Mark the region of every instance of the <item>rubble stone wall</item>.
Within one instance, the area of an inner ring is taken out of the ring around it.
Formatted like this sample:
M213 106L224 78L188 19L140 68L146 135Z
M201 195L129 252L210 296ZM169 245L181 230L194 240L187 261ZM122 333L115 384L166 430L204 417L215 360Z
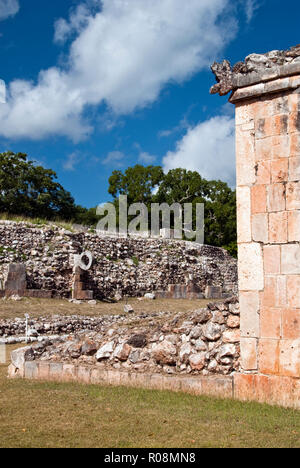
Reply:
M49 318L30 323L30 336L42 336L41 340L27 349L23 357L29 361L37 360L51 362L58 362L75 365L97 366L98 368L119 370L123 371L160 373L168 375L229 375L239 370L240 340L239 323L239 305L236 298L230 298L223 302L209 304L206 308L175 314L171 312L150 313L141 315L136 314L96 317L61 317L54 320ZM4 337L1 341L18 334L24 334L25 324L23 320L17 321L0 321L0 334ZM19 357L22 351L12 352L12 363L18 368ZM52 334L62 334L62 338L57 337L53 339ZM44 334L49 334L48 339Z
M85 279L85 289L94 291L94 299L112 299L117 291L126 296L140 296L148 292L168 290L170 284L191 285L194 290L204 294L206 286L220 286L226 296L230 296L237 293L237 262L223 249L189 242L163 239L124 239L100 237L93 233L73 233L54 226L39 227L23 223L7 222L0 222L0 289L3 289L8 263L21 262L25 264L27 273L27 288L31 290L51 290L55 296L71 297L73 261L74 254L90 251L94 257L94 262Z

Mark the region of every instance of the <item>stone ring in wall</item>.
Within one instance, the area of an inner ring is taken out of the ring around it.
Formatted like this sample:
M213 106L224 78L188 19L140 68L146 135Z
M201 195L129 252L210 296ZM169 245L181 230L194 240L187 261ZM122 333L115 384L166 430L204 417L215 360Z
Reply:
M80 255L75 255L74 258L74 266L76 267L80 267L82 270L87 271L91 268L93 260L93 257L91 252L87 251L85 252L84 252ZM88 263L85 263L84 259L86 258L88 259Z

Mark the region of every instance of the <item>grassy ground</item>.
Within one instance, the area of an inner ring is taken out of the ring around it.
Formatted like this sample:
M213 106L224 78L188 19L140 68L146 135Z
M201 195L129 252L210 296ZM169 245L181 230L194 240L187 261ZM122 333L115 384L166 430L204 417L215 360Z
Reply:
M78 384L62 384L6 379L7 364L0 366L0 447L93 447L116 448L185 448L208 447L277 447L300 448L300 412L253 403L246 404L229 400L219 400L206 397L195 397L187 394L112 387L86 386Z
M84 303L78 305L70 303L66 300L44 299L37 299L25 298L20 301L0 300L0 319L13 319L17 317L23 317L26 312L33 318L57 315L67 316L68 315L77 315L96 316L112 314L120 315L124 313L124 309L125 301L114 304L99 302L94 306ZM206 306L209 301L205 300L174 300L158 299L153 301L149 300L140 301L136 299L130 299L129 302L133 307L136 314L160 312L186 312Z
M31 218L19 215L15 215L6 213L0 213L0 220L7 221L23 222L36 225L37 227L41 227L47 225L53 225L58 227L63 228L72 232L74 231L74 227L73 224L67 221L61 220L59 219L51 221L47 220L43 218Z

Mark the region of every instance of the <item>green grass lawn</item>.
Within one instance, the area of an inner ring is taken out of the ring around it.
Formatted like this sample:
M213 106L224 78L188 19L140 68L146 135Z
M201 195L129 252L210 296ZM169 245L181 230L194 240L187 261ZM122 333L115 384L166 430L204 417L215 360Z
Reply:
M115 387L86 386L78 384L67 384L45 383L21 380L10 380L6 379L7 365L0 365L0 447L93 447L116 448L186 448L211 447L300 447L300 411L296 411L252 403L247 404L228 400L221 400L205 397L197 397L186 394Z

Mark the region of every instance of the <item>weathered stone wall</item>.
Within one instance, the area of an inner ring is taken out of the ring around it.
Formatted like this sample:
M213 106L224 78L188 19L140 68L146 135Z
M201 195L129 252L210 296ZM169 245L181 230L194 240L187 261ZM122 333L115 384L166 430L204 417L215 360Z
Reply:
M10 378L20 378L66 382L78 382L97 385L122 385L163 390L181 391L199 395L203 394L224 398L249 399L296 408L300 408L299 387L299 379L292 379L288 377L264 376L257 374L245 374L239 372L239 308L235 298L224 303L212 304L206 309L191 312L187 318L184 314L163 313L137 317L105 317L97 332L86 332L78 333L78 322L71 325L77 330L78 334L54 339L50 337L37 344L14 351L11 356L11 363L8 374ZM60 330L64 332L68 319L60 325ZM45 332L45 324L42 320L39 326L41 331Z
M73 256L87 250L93 252L94 262L86 277L85 288L93 291L96 299L113 298L116 292L129 296L137 296L154 291L167 291L170 284L192 285L199 293L204 293L207 286L220 286L225 294L230 296L237 293L237 262L223 249L189 242L160 239L121 239L100 237L92 233L79 233L75 234L53 226L39 227L23 223L0 222L0 280L3 286L8 264L14 262L24 262L27 273L27 289L35 289L52 290L55 295L71 297Z
M229 375L238 370L240 350L239 343L239 305L236 298L231 298L222 303L212 303L206 308L176 314L169 312L97 317L63 317L55 319L45 318L31 323L30 335L36 337L47 334L69 334L68 339L56 340L44 338L29 348L25 356L27 360L35 360L61 362L78 365L98 366L99 368L170 374L180 374L210 375L214 374ZM0 336L5 337L25 333L25 321L0 320ZM14 355L20 356L18 351L12 354L14 364Z
M232 376L218 376L170 375L146 372L140 373L122 370L102 368L97 366L91 366L70 364L66 363L40 361L36 360L22 362L18 370L12 363L9 367L9 378L24 378L44 381L65 382L79 382L85 384L122 386L138 388L140 387L155 390L166 390L190 393L194 395L207 395L220 398L234 398L234 389Z
M243 373L235 377L238 397L242 399L257 399L261 401L275 401L281 405L293 400L298 408L300 404L300 216L300 46L287 52L276 51L262 56L250 56L246 62L235 69L230 69L231 75L226 78L219 76L221 80L215 91L225 90L230 77L233 91L230 101L236 105L236 137L237 179L239 287L241 314L241 365Z

